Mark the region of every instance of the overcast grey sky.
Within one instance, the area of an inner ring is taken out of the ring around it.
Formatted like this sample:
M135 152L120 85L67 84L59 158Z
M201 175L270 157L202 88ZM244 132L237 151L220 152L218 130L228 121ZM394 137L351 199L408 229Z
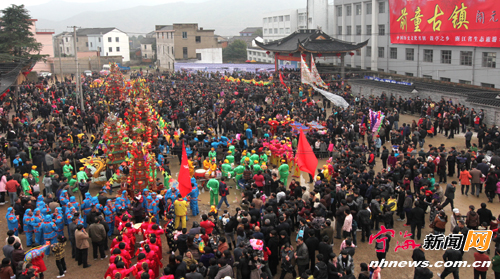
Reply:
M46 3L52 1L50 0L0 0L0 9L4 9L4 8L9 6L12 4L20 5L23 4L26 6L38 5ZM137 2L137 5L153 6L154 5L163 4L171 2L181 2L186 0L147 0L149 1ZM104 1L102 0L64 0L65 2L84 3L94 3ZM114 0L117 2L117 6L119 5L120 1L121 0Z

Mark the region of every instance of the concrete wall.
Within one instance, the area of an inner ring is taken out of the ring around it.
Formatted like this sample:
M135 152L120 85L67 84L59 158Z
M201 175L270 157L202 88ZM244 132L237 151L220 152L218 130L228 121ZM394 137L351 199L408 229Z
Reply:
M418 89L418 93L414 94L414 93L401 92L396 90L392 90L389 88L373 86L368 86L365 84L357 84L356 81L350 81L352 88L352 93L356 95L360 94L366 97L373 95L374 96L381 96L383 92L388 97L392 95L399 99L400 95L403 99L408 98L415 98L417 97L430 99L437 102L443 98L447 100L451 99L454 104L463 104L467 107L472 108L476 111L483 109L485 113L485 123L489 125L500 123L500 108L498 107L489 106L482 104L471 103L466 101L467 96L451 93L443 93Z
M174 36L174 40L175 48L174 46L175 56L175 60L181 60L196 59L196 49L216 48L220 47L216 37L214 37L214 30L203 30L203 28L198 28L198 24L174 24L173 27L175 31ZM185 48L187 48L187 57L184 57L183 53ZM187 38L183 38L182 33L187 32ZM200 36L200 42L196 42L196 37Z
M157 64L161 69L165 70L174 70L175 57L174 56L174 30L156 30L156 40Z
M197 60L196 63L223 63L222 50L222 48L209 48L205 49L197 49L196 51L197 55L199 52L201 56L201 60Z
M99 72L104 64L107 64L115 62L118 63L122 63L122 57L118 56L100 57L95 56L93 57L79 57L78 62L79 60L79 71L82 72L86 70L90 70ZM54 68L53 73L59 75L61 71L61 63L62 67L63 74L67 74L76 73L76 67L74 57L64 57L66 58L61 58L61 62L58 57L54 59Z

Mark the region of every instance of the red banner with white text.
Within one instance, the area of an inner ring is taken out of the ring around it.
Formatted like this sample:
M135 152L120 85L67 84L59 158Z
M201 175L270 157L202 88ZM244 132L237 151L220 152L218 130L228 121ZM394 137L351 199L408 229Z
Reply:
M487 47L500 47L500 0L494 0L389 0L390 12L390 29L391 43L398 44L448 45Z

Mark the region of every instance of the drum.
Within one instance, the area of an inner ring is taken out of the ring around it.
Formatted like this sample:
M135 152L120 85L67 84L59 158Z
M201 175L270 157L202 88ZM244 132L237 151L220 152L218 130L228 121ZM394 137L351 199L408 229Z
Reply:
M222 176L222 172L217 170L216 172L216 176L214 176L218 179L220 179Z
M204 178L205 176L205 172L207 172L203 169L197 169L195 172L194 176L196 180L197 179Z

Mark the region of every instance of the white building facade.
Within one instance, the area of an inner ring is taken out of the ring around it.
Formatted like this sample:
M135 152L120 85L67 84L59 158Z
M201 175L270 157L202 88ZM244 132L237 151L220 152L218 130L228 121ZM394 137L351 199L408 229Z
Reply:
M175 32L172 25L156 25L155 28L156 43L157 63L158 67L164 70L169 70L173 71L175 63L174 40L174 34Z
M202 49L196 49L197 61L196 59L195 63L223 63L222 48L204 48Z
M345 63L347 67L378 71L423 78L489 87L500 88L500 70L496 64L496 57L500 52L499 48L405 44L392 44L390 40L390 13L389 0L344 0L340 1L314 0L309 0L307 9L296 9L272 12L263 15L263 34L265 43L282 38L300 29L315 29L319 28L329 35L337 39L354 42L361 42L369 39L368 46L350 56L345 56ZM249 60L261 57L264 50L249 48L246 53ZM330 63L339 64L341 59L331 58L326 58L323 63ZM290 61L280 61L280 63L290 63ZM469 20L475 20L475 13L473 17Z
M129 38L127 34L117 29L114 29L110 31L105 33L89 34L87 35L88 39L88 43L89 51L99 51L101 56L122 56L124 62L130 61Z

